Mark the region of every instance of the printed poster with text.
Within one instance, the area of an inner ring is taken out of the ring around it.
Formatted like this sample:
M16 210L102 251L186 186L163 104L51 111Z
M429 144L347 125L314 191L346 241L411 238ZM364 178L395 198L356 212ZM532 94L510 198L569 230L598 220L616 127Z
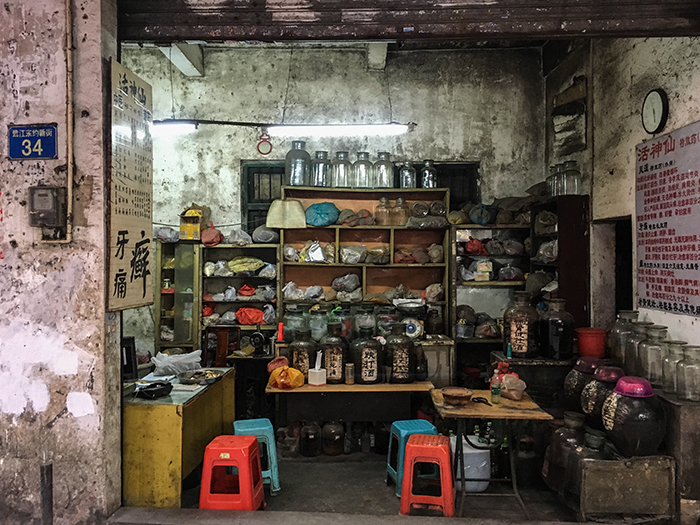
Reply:
M123 310L153 303L152 275L153 271L152 257L152 175L153 157L151 132L152 120L152 87L115 61L111 60L111 150L110 211L109 234L110 238L108 296L108 310Z
M671 313L696 316L700 314L700 122L696 122L673 132L647 141L636 146L636 209L637 227L638 307L660 310Z

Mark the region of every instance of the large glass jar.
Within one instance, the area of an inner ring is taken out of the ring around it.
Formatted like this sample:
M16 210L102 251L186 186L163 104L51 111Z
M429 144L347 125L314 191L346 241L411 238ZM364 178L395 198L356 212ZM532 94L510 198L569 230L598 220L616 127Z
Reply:
M385 363L384 352L380 343L372 337L372 328L363 328L360 332L360 336L352 342L350 349L350 353L355 366L355 382L359 384L372 384L381 382L383 378L383 371Z
M602 364L599 358L589 356L579 357L573 369L566 376L564 382L564 403L570 410L581 411L581 394L588 383L594 380L594 371Z
M379 306L375 308L375 315L377 322L377 335L385 337L392 333L392 325L400 320L401 318L396 308L392 306Z
M332 162L332 187L352 187L352 164L349 160L347 151L338 151L335 158Z
M590 427L600 430L604 430L602 419L602 407L605 400L614 390L618 380L625 375L622 368L609 366L601 366L594 371L594 380L587 383L583 389L580 398L580 403L582 410L586 415L587 422Z
M563 490L566 478L566 471L569 456L576 447L582 445L584 436L583 431L585 415L579 413L566 411L564 414L564 427L560 428L553 433L550 444L546 450L542 470L542 475L547 485L553 490L559 493Z
M377 320L373 312L374 307L368 305L359 307L353 318L353 333L356 338L359 335L360 331L364 328L371 330L372 336L376 335Z
M315 157L311 162L311 178L310 185L316 187L330 187L332 182L331 169L331 163L328 157L328 151L315 151Z
M618 315L615 323L612 328L608 333L608 340L607 344L610 349L611 359L617 365L621 366L625 364L625 345L628 337L632 334L633 328L633 324L638 318L639 312L632 310L621 310Z
M332 312L332 316L334 316L336 321L341 323L341 336L348 340L353 337L353 316L349 308L337 307Z
M662 385L664 392L674 394L678 392L677 369L677 364L684 358L684 349L687 344L685 341L671 340L663 343L666 347L666 352L663 359L662 366Z
M322 431L319 425L314 422L304 422L299 435L299 448L301 455L308 457L315 457L321 455L323 451L322 436Z
M389 203L388 197L381 197L378 204L375 209L375 221L377 225L382 226L387 226L391 225L391 209Z
M539 330L540 340L540 351L545 357L562 360L571 359L573 356L573 336L574 332L573 327L574 321L572 315L565 310L565 299L551 299L549 302L549 309L541 317Z
M654 388L662 386L662 364L665 348L663 341L667 335L667 326L653 325L647 328L648 339L640 342L638 346L638 354L642 372L641 376L648 380Z
M700 401L700 346L690 345L686 345L683 351L684 357L677 365L677 395L682 399L693 401Z
M433 161L434 160L426 159L422 168L421 169L421 180L422 188L431 189L437 187L437 171L434 166Z
M326 370L326 381L330 384L341 384L344 380L344 370L347 359L348 345L346 340L342 335L342 324L339 322L330 322L328 325L328 333L320 340L320 348L323 353L324 367Z
M641 367L639 362L638 349L639 343L647 338L646 332L646 328L654 324L651 322L641 321L633 322L633 333L627 337L625 345L625 368L628 375L633 376L641 376Z
M373 167L371 162L369 159L369 152L358 152L357 154L358 160L353 165L353 187L358 188L374 188L373 173Z
M392 209L392 224L396 226L404 226L408 220L410 213L409 207L406 203L404 198L398 197L396 200L395 205Z
M523 291L517 291L515 294L515 303L505 310L503 319L504 331L504 352L507 355L508 346L511 345L511 354L513 358L532 357L537 356L537 325L539 321L539 317L536 310L530 304L530 293Z
M414 381L416 369L416 355L412 339L405 335L405 325L400 322L392 324L392 332L386 339L385 351L386 349L387 366L391 369L389 381L392 383L409 383Z
M305 383L308 383L308 374L309 368L314 367L315 363L317 344L311 338L311 332L307 329L296 331L295 339L290 345L289 350L291 358L291 366L301 372L304 376Z
M376 188L394 188L394 166L390 159L390 153L386 152L379 152L378 154L379 160L375 163L373 168L374 174L374 182Z
M311 334L311 338L316 341L320 341L327 333L328 316L326 311L319 309L310 311L309 322L309 327Z
M324 425L322 432L323 453L326 455L333 456L341 455L343 453L345 433L343 425L337 422L329 422Z
M547 195L551 197L558 195L555 189L555 183L557 171L557 166L549 166L549 175L546 179Z
M309 328L307 315L296 305L291 305L286 308L286 312L283 319L283 340L290 343L295 339L296 331L301 330L308 330Z
M580 172L576 165L576 161L566 161L564 164L562 190L561 195L575 195L579 194L580 178Z
M409 189L416 188L416 171L413 167L411 161L404 161L399 173L400 188L405 189Z
M435 335L444 334L445 329L444 326L444 321L441 309L437 308L433 308L428 311L426 322L425 320L425 333L428 334Z
M292 142L292 149L287 152L285 159L285 184L293 186L307 186L309 183L309 175L311 160L310 156L305 149L305 141L298 140Z

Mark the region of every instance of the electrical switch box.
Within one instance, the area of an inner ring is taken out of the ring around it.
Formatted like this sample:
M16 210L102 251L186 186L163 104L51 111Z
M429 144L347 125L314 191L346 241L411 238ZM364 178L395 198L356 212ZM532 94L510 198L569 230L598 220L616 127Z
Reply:
M66 223L66 187L56 187L40 186L40 187L29 187L29 218L30 226L35 227L60 228L65 227Z

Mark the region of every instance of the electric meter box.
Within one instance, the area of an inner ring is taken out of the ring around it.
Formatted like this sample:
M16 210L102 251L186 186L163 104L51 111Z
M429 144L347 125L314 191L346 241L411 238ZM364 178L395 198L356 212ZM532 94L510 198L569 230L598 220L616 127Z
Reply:
M58 228L65 227L66 223L66 187L54 187L40 186L40 187L29 187L29 222L31 227L39 227Z

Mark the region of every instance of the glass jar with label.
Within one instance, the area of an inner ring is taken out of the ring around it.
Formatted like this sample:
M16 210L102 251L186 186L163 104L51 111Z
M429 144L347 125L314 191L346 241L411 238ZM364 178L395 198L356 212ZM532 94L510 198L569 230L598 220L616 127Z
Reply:
M308 376L309 368L315 366L317 344L311 338L311 332L307 329L296 331L296 337L289 347L289 351L291 358L291 366L304 374L304 382L308 383Z
M353 188L374 188L373 173L373 166L369 158L369 152L358 152L357 154L358 160L353 165Z
M662 385L664 392L673 394L677 393L677 365L683 358L683 351L688 342L676 340L671 340L662 342L666 347L666 351L662 363Z
M650 382L653 387L658 387L662 386L662 363L664 355L665 346L663 342L667 335L667 326L653 325L647 328L648 338L640 343L638 347L639 361L641 365L642 372L642 376Z
M389 205L389 201L387 197L381 197L378 204L375 209L375 221L377 225L382 226L387 226L391 225L391 209Z
M405 335L405 326L402 322L397 322L392 325L392 332L386 339L385 351L386 349L387 366L391 369L389 381L392 383L409 383L415 381L416 363L416 355L413 342L409 337Z
M355 382L361 384L372 384L382 382L385 362L382 346L377 340L372 337L372 328L364 328L360 330L360 336L352 342L350 349L350 353L355 366Z
M535 308L530 305L530 293L523 291L516 291L514 304L505 310L503 318L504 330L504 353L507 354L507 349L510 344L511 348L511 353L513 358L532 357L538 356L537 342L537 325L539 321L539 317Z
M400 187L404 189L409 189L416 188L417 185L416 180L416 171L413 167L411 161L404 161L400 169L399 177L400 183Z
M292 142L292 149L286 154L285 161L285 184L293 186L307 186L309 182L309 175L311 160L309 153L304 149L305 145L305 141L298 140Z
M352 164L349 160L348 151L336 151L336 157L332 162L332 187L343 187L347 188L352 187Z
M398 197L392 210L392 224L396 226L404 226L408 220L410 213L408 205L406 203L404 198Z
M437 187L437 171L433 164L433 160L426 159L422 168L421 169L421 180L422 188L427 189L432 189Z
M374 165L374 182L376 188L394 188L394 166L390 159L390 153L386 152L379 152L378 154L379 160Z
M343 382L345 365L347 360L348 344L346 340L342 335L342 324L339 322L328 323L328 333L320 340L320 348L323 353L324 367L326 370L326 380L328 384L338 384Z
M316 187L330 187L332 182L331 178L331 163L328 157L328 151L315 151L315 157L311 162L311 178L310 185Z

